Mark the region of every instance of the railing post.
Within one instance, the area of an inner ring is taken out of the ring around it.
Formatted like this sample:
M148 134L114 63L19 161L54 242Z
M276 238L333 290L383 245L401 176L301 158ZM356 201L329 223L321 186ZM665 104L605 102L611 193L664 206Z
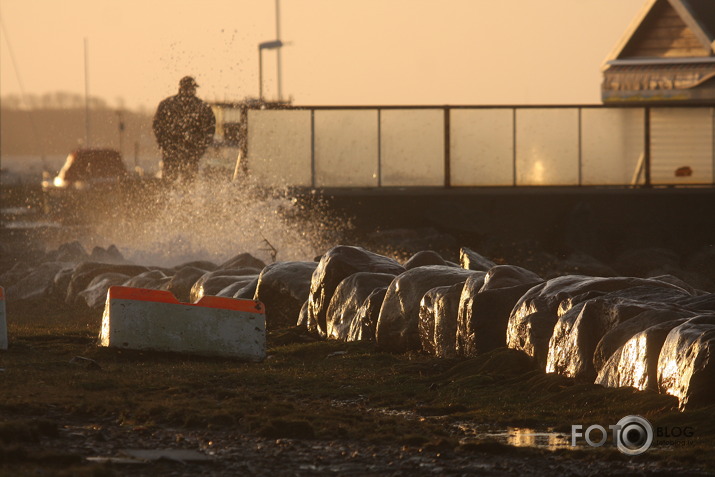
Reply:
M446 106L444 109L444 188L451 188L451 156L450 133L450 109Z
M381 121L382 111L379 107L377 110L377 186L382 188L382 144Z
M315 152L315 110L311 109L311 162L311 187L314 188L316 187L316 175Z
M651 180L651 111L649 106L646 106L644 112L644 174L645 182L644 187L648 188L652 187Z

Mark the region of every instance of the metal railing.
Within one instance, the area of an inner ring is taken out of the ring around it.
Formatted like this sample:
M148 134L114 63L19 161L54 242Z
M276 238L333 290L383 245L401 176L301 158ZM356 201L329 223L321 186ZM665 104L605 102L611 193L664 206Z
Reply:
M266 184L323 188L436 187L606 186L611 187L712 186L715 182L715 108L708 106L654 106L618 107L594 105L572 106L382 106L298 107L270 110L249 110L246 116L247 132L246 164L250 173Z

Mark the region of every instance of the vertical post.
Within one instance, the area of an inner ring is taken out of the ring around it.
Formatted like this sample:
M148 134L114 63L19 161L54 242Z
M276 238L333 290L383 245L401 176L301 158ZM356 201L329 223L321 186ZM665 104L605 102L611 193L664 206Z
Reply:
M118 124L119 147L119 152L122 157L123 155L123 141L125 126L125 124L123 120L123 115L121 110L119 110L118 112L117 110Z
M644 187L649 188L652 186L651 181L651 110L649 106L646 106L644 112L644 172L645 182Z
M377 179L377 183L378 187L382 187L382 148L381 121L381 110L379 107L377 110L377 172L378 176Z
M451 188L451 149L450 138L451 140L450 131L450 109L447 107L444 108L444 188Z
M263 68L262 53L262 49L259 45L259 100L263 100Z
M85 147L90 147L90 123L89 88L89 78L88 55L88 40L85 36L84 41L84 51L85 81Z
M315 152L315 110L311 108L311 187L314 188L316 187L316 175Z
M512 112L512 157L513 186L517 186L517 109L513 107Z
M582 161L583 157L582 148L583 143L582 142L582 109L580 106L578 109L578 186L582 186Z
M283 49L279 46L276 51L277 55L277 77L278 101L281 102L282 100L282 85L281 54L281 50ZM280 42L280 0L276 0L276 40Z
M137 141L135 141L134 146L134 162L136 168L139 164L139 142Z

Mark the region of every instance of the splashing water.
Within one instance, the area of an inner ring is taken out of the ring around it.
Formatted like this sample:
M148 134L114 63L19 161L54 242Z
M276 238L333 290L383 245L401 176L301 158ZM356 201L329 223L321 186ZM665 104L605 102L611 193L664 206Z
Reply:
M305 208L285 190L267 190L247 181L234 182L202 176L190 185L172 188L168 187L143 195L132 204L132 212L125 217L100 220L95 223L96 243L115 244L126 258L136 263L163 266L172 266L194 260L208 260L219 263L246 251L268 263L273 260L271 247L275 248L277 261L311 260L332 244L344 226L341 220L331 216L323 207Z

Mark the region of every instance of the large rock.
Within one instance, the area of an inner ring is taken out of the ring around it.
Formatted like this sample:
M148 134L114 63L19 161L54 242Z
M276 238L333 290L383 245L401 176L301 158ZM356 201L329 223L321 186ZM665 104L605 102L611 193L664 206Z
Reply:
M600 374L602 369L615 353L636 335L654 326L664 323L686 318L692 318L698 314L680 306L671 304L659 304L646 309L632 318L622 322L605 333L598 343L594 352L593 359L593 363L595 371Z
M460 266L465 269L479 271L487 271L497 264L467 247L462 247L460 250Z
M99 246L95 246L92 251L89 257L89 261L105 263L120 264L124 264L128 263L127 261L115 245L111 245L105 249Z
M381 308L376 329L376 339L377 345L380 349L392 352L400 353L412 350L419 350L421 346L418 329L420 304L423 296L430 289L441 286L449 286L465 281L475 273L484 273L447 266L423 266L407 271L399 276L390 284Z
M388 286L374 289L358 309L349 331L347 341L375 341L375 332L381 307L387 292Z
M510 314L515 305L524 294L539 283L528 283L496 288L480 287L478 283L470 284L470 278L464 288L460 300L457 318L457 334L456 338L457 354L461 356L472 357L506 346L506 332Z
M132 277L140 274L149 270L147 267L135 265L122 265L93 262L85 262L76 266L69 283L65 300L68 305L80 305L87 304L83 297L79 297L79 293L86 289L90 282L97 276L103 273L113 272L120 273Z
M276 262L265 267L260 274L254 298L265 305L267 330L296 325L302 306L308 299L312 275L318 264L314 262Z
M84 299L89 308L100 310L104 308L107 296L107 292L111 286L121 285L131 277L125 274L114 272L106 272L94 277L85 290L78 293L78 296Z
M7 299L13 301L27 301L47 298L51 298L54 285L55 276L63 270L71 267L71 265L65 262L46 262L36 267L27 269L27 273L18 276L17 281L2 283L6 288Z
M404 263L404 268L407 270L418 267L428 265L447 265L447 262L443 259L441 255L431 250L423 250L425 251L420 251L415 254L408 260Z
M677 320L663 321L635 334L613 353L605 363L600 367L595 383L608 387L633 387L640 390L648 389L657 391L658 362L660 353L665 340L670 331L687 320L685 317Z
M451 358L456 356L456 347L455 343L457 326L457 312L465 281L451 286L445 286L433 288L425 293L420 303L419 316L419 332L422 349L428 353L443 358Z
M245 268L254 268L260 271L267 265L261 260L252 256L250 253L241 253L219 265L218 269L227 270Z
M180 302L189 302L191 299L191 290L196 282L204 275L211 270L191 265L188 265L178 268L169 281L165 288L166 290L171 292Z
M252 299L255 294L259 275L255 274L251 275L238 276L233 282L216 293L215 296L227 297L231 298Z
M510 315L507 328L506 341L509 348L522 350L534 358L541 369L546 369L549 343L558 319L575 306L590 299L616 291L641 286L651 286L686 291L674 285L654 279L646 279L627 277L606 278L571 275L551 279L530 289L516 304Z
M333 294L326 315L326 326L327 338L348 341L350 332L353 327L357 328L358 310L375 289L387 287L395 277L391 274L364 272L358 272L346 278L338 285Z
M259 275L256 275L247 283L242 287L238 289L233 293L232 297L238 299L247 299L251 300L254 299L258 284L259 279Z
M544 281L540 276L533 272L522 267L511 265L498 265L489 269L484 278L484 283L479 291L483 292L488 290L509 288L517 286L529 284L534 285Z
M359 247L341 245L333 248L322 257L311 278L311 286L308 301L309 322L315 323L318 332L322 337L327 335L326 315L333 293L341 281L351 275L358 272L367 272L384 273L392 275L398 275L406 270L393 259L371 252Z
M247 276L251 276L251 280L255 276L259 275L260 271L259 269L248 267L243 268L229 269L224 269L220 268L214 271L207 272L198 279L191 288L190 297L190 302L195 303L204 296L215 296L227 287L243 279Z
M80 263L86 261L98 261L96 260L91 260L85 249L79 241L75 241L67 243L61 244L56 251L48 253L48 256L51 260L75 263Z
M125 281L122 285L128 287L151 289L159 290L168 289L168 285L170 284L172 277L166 275L164 271L158 269L154 269L139 274Z
M606 295L590 299L574 306L559 317L550 340L546 368L546 372L560 374L564 376L592 382L598 373L594 367L594 354L599 342L606 333L621 323L629 320L646 311L671 303L690 295L680 288L665 288L661 286L639 286L612 292Z
M681 409L713 404L715 399L715 314L693 318L672 329L667 336L660 353L658 364L658 384L660 392L671 394L679 399Z

